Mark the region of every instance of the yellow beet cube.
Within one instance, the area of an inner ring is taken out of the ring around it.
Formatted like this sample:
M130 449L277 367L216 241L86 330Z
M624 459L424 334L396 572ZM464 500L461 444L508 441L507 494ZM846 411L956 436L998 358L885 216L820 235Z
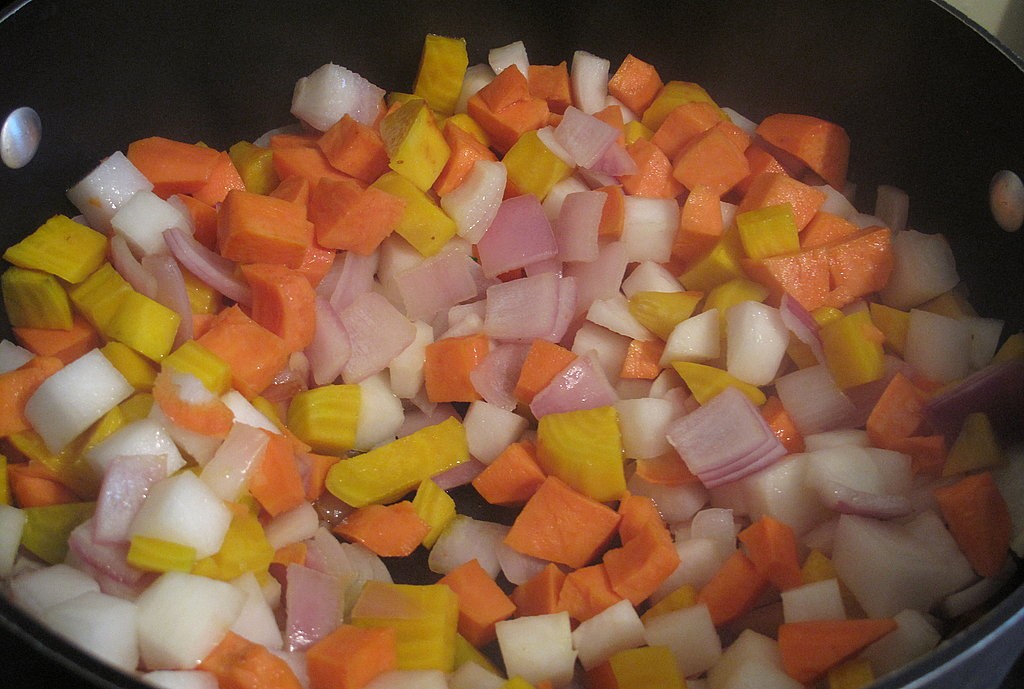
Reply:
M246 141L240 141L229 148L228 153L245 186L245 190L257 194L268 194L277 186L280 180L273 167L273 151Z
M854 658L830 669L827 674L827 681L828 689L860 689L869 685L874 681L875 677L869 660L865 658Z
M454 221L423 191L403 176L395 172L387 172L370 185L406 200L406 205L395 231L426 258L435 254L456 234L457 227Z
M3 255L4 259L17 266L38 270L52 274L74 285L83 280L103 263L106 256L108 240L105 235L62 215L57 215L50 219L31 234L6 250Z
M11 266L4 271L0 280L2 286L3 302L10 324L15 327L22 327L69 330L72 326L72 317L71 304L67 293L59 281L54 275L37 270Z
M576 490L600 502L620 499L625 490L625 479L622 440L615 407L606 406L593 409L549 414L539 419L537 433L537 461L546 474L556 476Z
M172 571L189 572L195 563L196 552L194 547L150 537L135 535L131 539L126 559L129 564L139 569L154 572L165 572Z
M77 502L73 503L24 508L24 513L26 518L22 533L21 545L45 562L51 564L63 563L68 551L68 538L72 530L90 517L95 509L95 502Z
M589 685L595 689L684 689L686 685L679 673L675 659L671 651L665 646L643 646L616 652L606 661L587 672Z
M237 510L232 519L220 550L213 555L196 562L191 571L194 574L227 581L234 579L248 572L260 573L266 571L274 557L274 549L267 540L264 530L256 515L248 511Z
M424 547L431 548L441 533L456 515L456 506L454 500L432 480L428 478L421 482L412 501L413 506L419 517L430 525L430 530L423 540Z
M882 345L885 335L872 323L869 311L858 311L841 317L824 325L819 331L821 338L827 366L839 389L845 389L880 379L885 374L884 353Z
M746 277L741 262L745 256L738 232L734 225L725 230L716 244L709 253L690 266L679 278L680 282L689 290L708 292L717 285L732 279Z
M133 290L129 283L116 271L110 263L104 263L86 279L68 289L72 303L88 322L95 326L101 333L105 331L125 296Z
M675 326L692 315L703 296L702 292L661 292L643 291L633 294L628 301L629 312L645 327L664 340L668 338Z
M466 113L456 113L447 118L444 122L444 126L441 127L443 132L445 126L449 123L474 136L478 141L486 146L490 147L490 138L479 124L471 117Z
M644 112L640 122L652 132L657 130L671 111L680 105L692 102L706 102L718 107L704 88L695 83L679 81L669 81L663 85L655 99ZM720 114L723 120L728 119L724 112Z
M125 294L117 309L103 332L110 338L121 342L154 361L159 361L171 351L181 318L179 314L147 296L133 290Z
M407 102L385 116L380 125L380 131L389 159L389 167L410 181L423 192L431 188L449 158L451 151L426 101L416 98Z
M181 373L188 373L199 379L207 389L217 395L222 395L229 391L231 384L231 368L225 361L208 349L194 340L188 340L172 352L162 361L162 365L170 368Z
M432 109L444 115L448 115L454 112L468 64L468 55L465 39L428 34L425 39L419 68L414 87L414 94L424 99Z
M396 584L370 580L365 584L351 611L352 624L363 628L390 627L395 630L397 641L398 670L430 669L451 672L455 661L458 614L458 598L452 589L443 584L423 585Z
M872 320L885 336L885 342L901 357L904 353L909 323L909 312L897 309L872 301L868 306Z
M756 260L778 255L798 252L800 248L798 230L792 206L788 203L783 203L753 210L738 214L735 220L746 255L750 258Z
M653 137L654 132L638 120L632 120L624 125L625 144L628 145L641 138L649 140Z
M101 348L101 352L128 381L136 390L145 391L151 390L157 371L151 361L126 345L117 341L110 341Z
M763 285L745 278L734 278L716 286L708 293L703 309L705 311L715 308L723 316L730 307L745 301L763 302L768 296L769 292ZM725 321L724 317L719 320L724 325Z
M690 607L696 604L697 591L692 585L686 584L676 589L647 610L641 617L642 621L646 622L660 615L670 612Z
M322 386L299 392L293 398L287 413L287 425L296 436L319 453L341 456L354 447L361 403L361 390L359 386L335 384Z
M508 180L517 190L525 194L533 194L540 200L544 199L554 185L572 174L573 168L550 150L539 137L536 130L530 130L521 135L504 156L503 161L506 167Z
M326 489L346 503L355 507L376 503L385 503L397 500L428 478L469 460L468 443L463 425L454 417L437 424L420 429L408 435L332 465L326 479Z
M991 363L998 363L1015 360L1015 359L1024 360L1024 333L1014 333L1007 338L997 351Z
M728 387L734 387L740 390L756 405L763 405L767 400L765 394L757 387L740 380L723 369L708 365L691 362L678 362L672 362L673 367L686 384L688 388L700 404L704 404Z
M993 468L1003 462L1003 455L1001 447L987 414L975 412L967 415L959 433L950 450L943 468L943 477L971 471Z

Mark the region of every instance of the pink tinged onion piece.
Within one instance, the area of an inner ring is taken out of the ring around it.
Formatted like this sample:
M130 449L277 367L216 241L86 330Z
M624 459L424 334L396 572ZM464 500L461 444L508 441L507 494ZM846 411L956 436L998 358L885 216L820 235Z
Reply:
M510 412L516 408L517 402L513 393L530 346L524 343L505 343L494 346L481 363L470 372L470 378L474 387L487 402Z
M604 207L607 200L607 194L599 191L572 192L565 197L554 225L554 232L558 247L558 257L562 262L575 261L595 261L599 254L599 243L598 239L599 227Z
M698 409L671 423L667 430L667 438L691 471L709 488L736 480L767 466L785 455L785 449L774 435L754 404L738 389L729 387Z
M210 250L188 234L176 228L172 228L164 232L164 238L171 252L184 268L193 274L200 280L229 299L243 305L248 305L251 301L251 294L247 284L235 276L235 263Z
M610 61L583 50L578 50L574 53L570 69L570 84L572 99L584 113L595 113L603 109L607 102Z
M442 490L448 490L468 484L480 474L487 466L476 459L470 459L440 473L433 476L432 479Z
M162 455L122 455L115 458L108 464L101 483L92 520L95 541L106 543L126 542L129 538L131 522L146 496L151 485L166 476L166 458Z
M341 260L335 260L324 279L317 285L316 292L327 299L335 310L340 311L352 303L356 297L372 290L374 281L374 276L379 266L379 251L365 256L351 252L346 252Z
M819 363L825 363L824 354L820 337L818 324L810 313L795 299L788 294L783 294L780 303L780 313L784 324L800 341L809 347Z
M174 347L178 347L184 342L193 338L193 324L192 309L184 276L177 262L172 255L152 255L142 259L142 268L153 276L156 285L155 300L177 313L181 318L174 343Z
M128 564L126 558L128 550L128 543L107 543L96 540L91 519L82 523L71 532L68 539L69 554L68 562L92 574L99 584L101 592L133 598L141 592L156 577Z
M550 273L544 273L536 276L520 278L495 285L487 289L484 316L484 332L494 339L524 342L537 338L548 337L556 328L559 312L559 284L561 279Z
M312 341L305 352L313 382L317 385L327 385L340 376L350 356L351 350L348 334L341 320L328 301L318 295L315 300L316 314L316 325Z
M372 125L384 107L384 91L357 73L339 65L329 63L323 65L310 74L297 80L292 96L291 113L311 127L321 132L325 131L347 114L361 124Z
M236 501L245 489L269 442L269 434L261 428L236 421L222 443L217 449L210 461L205 464L200 474L200 478L217 496L226 501Z
M802 435L809 435L842 428L851 428L855 426L858 410L854 402L837 387L826 366L820 364L792 372L779 377L775 382L777 395Z
M611 405L618 400L618 396L604 374L603 370L588 357L582 356L577 358L535 396L530 405L531 411L537 419L547 414L590 409Z
M554 134L555 141L571 156L576 165L583 168L591 168L617 139L618 133L614 127L574 106L568 106L560 123L555 127Z
M299 564L289 564L284 573L285 643L288 651L305 650L338 627L341 622L344 602L344 584L336 577Z
M564 276L575 277L577 293L576 315L581 315L587 311L592 302L596 300L609 298L619 293L621 284L624 277L628 262L626 247L620 242L611 242L601 247L597 259L590 262L573 262L565 265Z
M825 480L818 488L818 494L824 504L831 509L843 514L849 514L880 519L889 519L907 516L913 512L913 505L910 499L903 495L893 494L879 494L855 489L834 480Z
M557 256L558 248L551 225L547 218L539 201L535 196L528 194L508 199L502 202L492 223L476 246L485 277L494 278L503 273Z
M135 257L125 239L120 234L114 234L110 239L110 250L111 264L133 289L150 298L155 298L157 290L157 283L155 277L149 273Z
M1012 360L990 364L957 383L939 392L928 401L925 412L928 420L935 429L952 439L958 434L967 415L974 412L982 412L988 415L996 431L1006 439L1017 439L1024 436L1024 425L1020 424L1024 416L1024 361Z
M413 342L416 332L416 326L401 313L383 296L375 292L369 292L359 296L344 310L337 315L348 334L351 352L341 374L347 383L357 383L387 367L389 362Z
M618 178L622 176L636 174L638 170L635 160L629 154L624 147L614 141L604 152L588 169L593 172Z
M477 296L478 289L473 268L476 264L469 255L459 250L445 250L429 258L417 265L402 271L395 276L396 285L405 305L407 317L412 320L429 320L441 311Z

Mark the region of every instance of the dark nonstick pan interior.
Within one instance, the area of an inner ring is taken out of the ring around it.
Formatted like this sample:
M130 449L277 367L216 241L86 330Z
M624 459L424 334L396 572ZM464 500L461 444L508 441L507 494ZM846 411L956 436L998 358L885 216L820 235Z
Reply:
M925 232L941 232L951 240L961 275L980 314L1005 319L1007 334L1024 328L1021 278L1024 232L1008 233L998 228L988 212L988 185L994 173L1005 168L1024 175L1024 65L946 7L928 0L889 2L748 1L619 3L457 1L441 2L79 2L72 4L42 0L11 5L0 23L0 115L28 105L41 114L42 145L31 163L18 171L0 167L0 231L6 247L58 212L74 212L63 192L105 157L136 139L154 134L224 148L294 120L288 112L294 82L326 62L342 64L388 90L411 90L425 33L466 37L472 63L485 61L488 49L522 39L533 62L554 64L582 49L609 59L614 67L630 52L657 66L663 78L702 83L717 102L756 120L775 112L811 113L844 125L853 143L849 178L858 183L858 208L871 212L877 184L892 184L910 193L910 226ZM5 659L2 686L58 686L74 677L103 686L135 686L126 678L76 653L0 600L0 650ZM1010 639L1000 652L1016 655L1021 649L1023 589L1018 588L999 606L947 646L879 685L902 687L931 672L954 678L947 663L970 647L985 648L993 638ZM25 674L52 663L51 648L65 665L53 677Z

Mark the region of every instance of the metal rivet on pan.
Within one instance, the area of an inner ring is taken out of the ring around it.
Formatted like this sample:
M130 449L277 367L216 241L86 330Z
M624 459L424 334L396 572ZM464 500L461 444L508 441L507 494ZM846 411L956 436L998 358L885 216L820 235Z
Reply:
M41 121L36 111L29 107L20 107L10 113L4 121L0 133L0 157L6 166L13 169L21 168L28 164L34 156L39 146L41 138Z
M1010 170L1001 170L993 176L989 189L989 200L992 216L1002 229L1008 232L1017 232L1024 224L1024 184L1019 176Z

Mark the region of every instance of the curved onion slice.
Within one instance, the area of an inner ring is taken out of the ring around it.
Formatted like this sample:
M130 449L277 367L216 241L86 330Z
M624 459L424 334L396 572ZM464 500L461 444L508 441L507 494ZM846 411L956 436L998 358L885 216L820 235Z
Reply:
M517 404L513 392L524 362L531 346L524 343L508 343L496 345L470 373L470 378L474 387L485 401L508 411L514 410Z
M351 349L348 335L338 315L327 300L318 296L315 300L316 314L316 325L312 342L305 350L313 382L317 385L325 385L335 380L341 373L350 356Z
M449 490L469 483L485 469L486 465L474 459L470 459L440 473L431 478L442 490Z
M157 291L157 285L155 277L145 270L141 264L135 257L127 243L121 235L113 234L110 240L110 248L111 264L117 271L135 290L148 297L154 298Z
M576 359L535 395L530 404L530 410L538 419L547 414L596 408L613 404L619 397L605 376L603 370L588 357L582 356Z
M155 300L177 313L181 317L173 347L179 346L184 342L193 338L193 326L192 309L184 276L176 260L171 255L154 255L143 258L141 264L144 269L153 276L156 285L155 294Z
M811 314L795 299L788 294L783 294L780 303L780 313L784 324L798 339L809 347L819 363L824 363L825 361L818 325Z
M573 106L568 106L560 123L555 127L554 134L555 141L559 144L570 154L577 165L584 168L590 168L601 159L607 149L615 143L618 133L611 125Z
M235 264L210 250L184 232L176 228L172 228L164 232L164 239L171 251L181 264L203 282L229 299L243 305L248 305L251 301L250 289L246 283L234 276Z
M530 193L503 201L498 208L493 221L477 245L480 264L486 277L493 278L508 271L518 269L537 262L555 257L558 249L552 228L537 197Z
M825 480L819 488L818 493L825 505L837 512L881 519L888 519L906 516L913 512L912 502L905 496L896 494L878 494L855 489L833 480Z
M988 365L960 382L943 390L930 399L925 407L928 420L935 429L951 438L955 438L968 414L974 412L985 412L999 433L1005 433L1007 438L1019 438L1024 432L1020 421L1024 416L1024 395L1020 394L1024 386L1024 362L1018 359Z

